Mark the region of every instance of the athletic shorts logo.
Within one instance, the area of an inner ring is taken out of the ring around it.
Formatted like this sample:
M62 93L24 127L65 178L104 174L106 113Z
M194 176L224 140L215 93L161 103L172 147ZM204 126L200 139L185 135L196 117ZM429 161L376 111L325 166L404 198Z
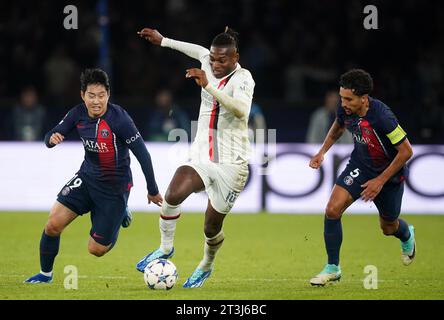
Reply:
M109 131L106 129L102 129L101 131L101 135L103 138L107 138L109 135Z
M104 239L104 237L100 235L98 235L95 231L92 236L94 238L100 239Z
M353 182L354 182L352 177L350 176L346 176L344 179L344 183L349 186L353 184Z
M371 132L368 128L364 127L364 132L368 135L372 134L371 133Z
M63 196L66 196L70 193L71 189L70 187L64 187L61 193Z

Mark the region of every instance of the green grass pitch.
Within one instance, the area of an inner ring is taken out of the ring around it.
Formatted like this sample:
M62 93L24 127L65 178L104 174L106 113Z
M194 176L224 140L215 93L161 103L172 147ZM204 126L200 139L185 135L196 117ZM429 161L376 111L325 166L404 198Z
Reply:
M0 213L0 300L11 299L162 299L173 300L242 299L251 300L342 299L444 299L444 216L421 215L402 215L408 222L415 225L418 248L418 254L413 264L407 267L403 266L400 259L400 247L398 239L383 236L379 228L377 215L346 215L343 219L344 238L341 253L342 280L337 284L324 287L311 287L308 280L322 268L326 260L323 239L323 215L257 214L253 215L231 214L226 218L224 228L226 239L217 257L214 272L202 288L184 290L181 286L200 260L203 252L203 214L183 214L178 223L175 242L176 253L172 260L179 270L179 281L171 291L156 291L148 289L143 282L143 275L134 269L137 261L149 251L156 248L159 242L158 215L135 213L133 224L127 229L122 229L116 247L106 256L99 258L90 255L87 251L90 224L89 215L76 219L62 234L60 251L56 260L54 282L49 285L31 285L22 283L25 278L39 271L38 247L41 233L48 213ZM77 266L79 278L77 291L64 289L64 268L67 264ZM364 289L363 279L368 275L363 271L366 265L377 266L378 286L376 290Z

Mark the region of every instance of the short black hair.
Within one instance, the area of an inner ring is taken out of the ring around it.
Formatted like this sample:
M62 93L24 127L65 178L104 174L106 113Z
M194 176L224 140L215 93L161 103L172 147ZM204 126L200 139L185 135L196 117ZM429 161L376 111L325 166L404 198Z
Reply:
M239 52L239 33L228 27L226 27L224 32L219 34L214 38L212 42L212 46L217 47L231 47L231 46L235 47L237 52Z
M109 91L110 93L110 85L109 78L106 72L100 69L96 68L94 69L86 69L82 72L80 77L81 89L82 92L86 92L87 86L91 84L96 84L103 85L108 93Z
M346 89L351 89L355 95L361 96L370 93L373 89L373 79L369 73L362 69L353 69L341 75L339 83L340 86Z

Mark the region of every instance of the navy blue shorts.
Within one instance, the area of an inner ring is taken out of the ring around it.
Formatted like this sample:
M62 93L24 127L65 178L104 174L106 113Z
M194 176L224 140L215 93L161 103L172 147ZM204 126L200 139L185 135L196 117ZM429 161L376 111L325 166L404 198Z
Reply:
M116 241L118 236L119 230L126 212L127 202L129 197L130 191L125 192L121 194L113 194L105 192L98 184L92 184L80 174L76 174L63 188L58 194L57 201L64 205L78 215L82 215L91 211L91 217L92 227L90 231L91 237L98 243L102 245L107 246Z
M381 218L387 221L394 221L399 217L401 209L402 199L404 188L404 182L398 183L387 182L383 187L380 193L376 197L373 202L374 202L379 212ZM366 172L353 163L349 162L346 168L339 176L336 181L336 184L342 187L348 191L354 200L360 199L363 189L361 185L373 178L369 175Z

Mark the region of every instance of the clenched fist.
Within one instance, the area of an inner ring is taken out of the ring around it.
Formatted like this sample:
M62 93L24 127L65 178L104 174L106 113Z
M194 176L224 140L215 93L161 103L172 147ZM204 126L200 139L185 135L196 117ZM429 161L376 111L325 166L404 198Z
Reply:
M153 44L156 45L161 45L161 44L163 37L156 29L145 28L138 32L139 36L147 40Z

